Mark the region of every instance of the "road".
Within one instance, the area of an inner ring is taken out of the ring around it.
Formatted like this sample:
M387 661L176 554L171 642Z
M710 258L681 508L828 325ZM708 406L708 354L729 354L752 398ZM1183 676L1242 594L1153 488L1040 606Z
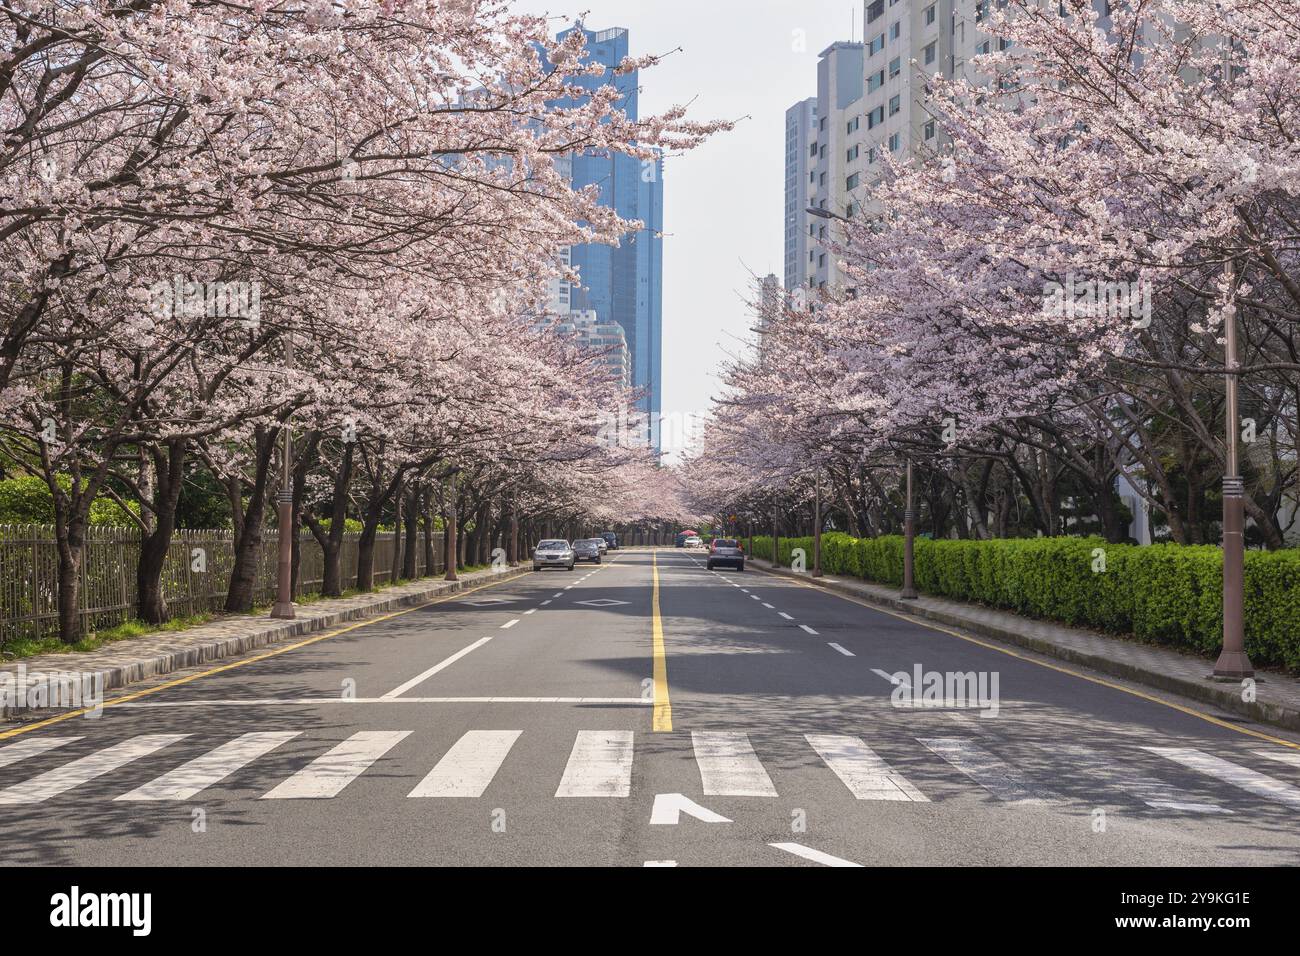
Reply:
M701 552L624 550L599 567L534 573L328 635L128 690L96 720L76 717L41 726L0 725L0 839L11 863L114 865L754 865L1073 864L1086 865L1295 864L1300 862L1300 754L1291 735L1141 690L932 628L759 570L708 572ZM927 707L905 699L920 669L985 678L988 694L962 697L960 682Z

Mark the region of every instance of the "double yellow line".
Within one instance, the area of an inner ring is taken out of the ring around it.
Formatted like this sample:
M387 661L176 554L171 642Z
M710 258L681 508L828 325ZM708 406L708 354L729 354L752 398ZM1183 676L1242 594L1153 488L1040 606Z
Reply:
M669 695L664 638L660 606L660 585L657 561L657 547L652 552L652 573L653 577L652 602L653 689L654 695L652 732L668 732L672 730L672 711Z

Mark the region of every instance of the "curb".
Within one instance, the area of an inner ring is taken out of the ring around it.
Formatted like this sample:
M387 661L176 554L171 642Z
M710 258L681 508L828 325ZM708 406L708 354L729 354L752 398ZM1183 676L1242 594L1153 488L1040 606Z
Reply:
M452 582L440 581L422 590L386 597L362 606L336 610L309 618L268 624L255 633L219 638L192 645L162 651L152 656L112 666L86 670L82 674L103 680L103 691L115 689L156 676L241 654L293 638L325 630L340 624L427 602L433 599L487 583L500 583L531 572L531 567L519 567ZM26 708L0 705L0 719L31 712ZM68 654L69 664L75 665L75 654ZM183 639L185 632L177 632L177 637Z
M867 592L846 584L813 578L778 567L759 566L756 562L755 569L793 579L912 617L927 619L1001 642L1032 650L1042 655L1085 666L1108 675L1128 679L1152 688L1177 693L1259 721L1291 730L1300 730L1300 708L1259 700L1248 702L1241 700L1238 684L1219 684L1208 681L1202 682L1162 673L1129 663L1059 645L1047 640L956 614L919 605L914 602Z

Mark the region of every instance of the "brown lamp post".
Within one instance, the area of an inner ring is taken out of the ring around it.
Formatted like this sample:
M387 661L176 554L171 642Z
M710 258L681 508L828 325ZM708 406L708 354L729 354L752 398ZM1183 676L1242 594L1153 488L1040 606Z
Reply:
M292 595L292 561L294 529L293 524L292 455L292 439L291 416L287 416L283 426L282 478L281 487L277 494L278 512L278 575L277 598L270 617L280 619L294 619L296 615ZM286 367L293 368L293 350L291 337L287 332L283 338Z
M1238 381L1240 373L1238 351L1235 300L1226 305L1224 319L1225 338L1226 444L1225 474L1223 478L1223 636L1221 653L1216 662L1212 676L1217 679L1238 680L1254 677L1254 670L1244 647L1244 486L1239 467ZM1226 264L1229 295L1235 296L1235 266L1230 259Z

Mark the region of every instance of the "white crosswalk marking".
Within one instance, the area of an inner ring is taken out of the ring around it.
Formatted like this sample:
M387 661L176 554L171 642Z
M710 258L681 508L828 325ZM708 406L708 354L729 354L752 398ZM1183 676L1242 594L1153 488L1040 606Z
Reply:
M362 731L354 734L264 795L260 799L321 799L334 797L389 750L412 732L410 731Z
M42 737L28 738L0 749L0 767L4 767L25 759L44 753L82 739L79 735L71 737Z
M157 751L188 736L187 734L155 734L137 736L76 760L0 791L0 805L27 804L42 802Z
M747 734L740 732L701 732L692 732L693 748L701 778L703 793L707 795L776 797L777 793L770 779L750 744Z
M858 737L835 735L808 734L804 737L858 800L886 800L928 802L928 798L893 769Z
M1108 783L1131 794L1153 808L1191 812L1228 814L1232 812L1197 796L1180 791L1165 782L1124 765L1110 756L1080 745L1052 744L1051 751L1069 757L1073 768L1104 784Z
M921 743L978 784L999 800L1020 803L1042 803L1055 797L1050 792L1037 788L1021 773L992 754L964 738L917 738Z
M1295 808L1300 809L1300 789L1275 778L1192 748L1144 747L1149 751L1177 763L1231 784L1263 798Z
M627 797L630 793L634 749L633 744L634 735L632 731L579 731L555 797Z
M1253 752L1255 755L1283 763L1296 768L1300 768L1300 751L1290 750L1258 750Z
M517 730L491 731L472 730L467 732L455 743L422 781L409 793L407 797L443 797L476 798L481 796L493 779L522 731Z
M252 761L298 736L300 732L253 732L242 735L129 792L117 797L116 801L141 801L188 800L210 786L216 784Z

